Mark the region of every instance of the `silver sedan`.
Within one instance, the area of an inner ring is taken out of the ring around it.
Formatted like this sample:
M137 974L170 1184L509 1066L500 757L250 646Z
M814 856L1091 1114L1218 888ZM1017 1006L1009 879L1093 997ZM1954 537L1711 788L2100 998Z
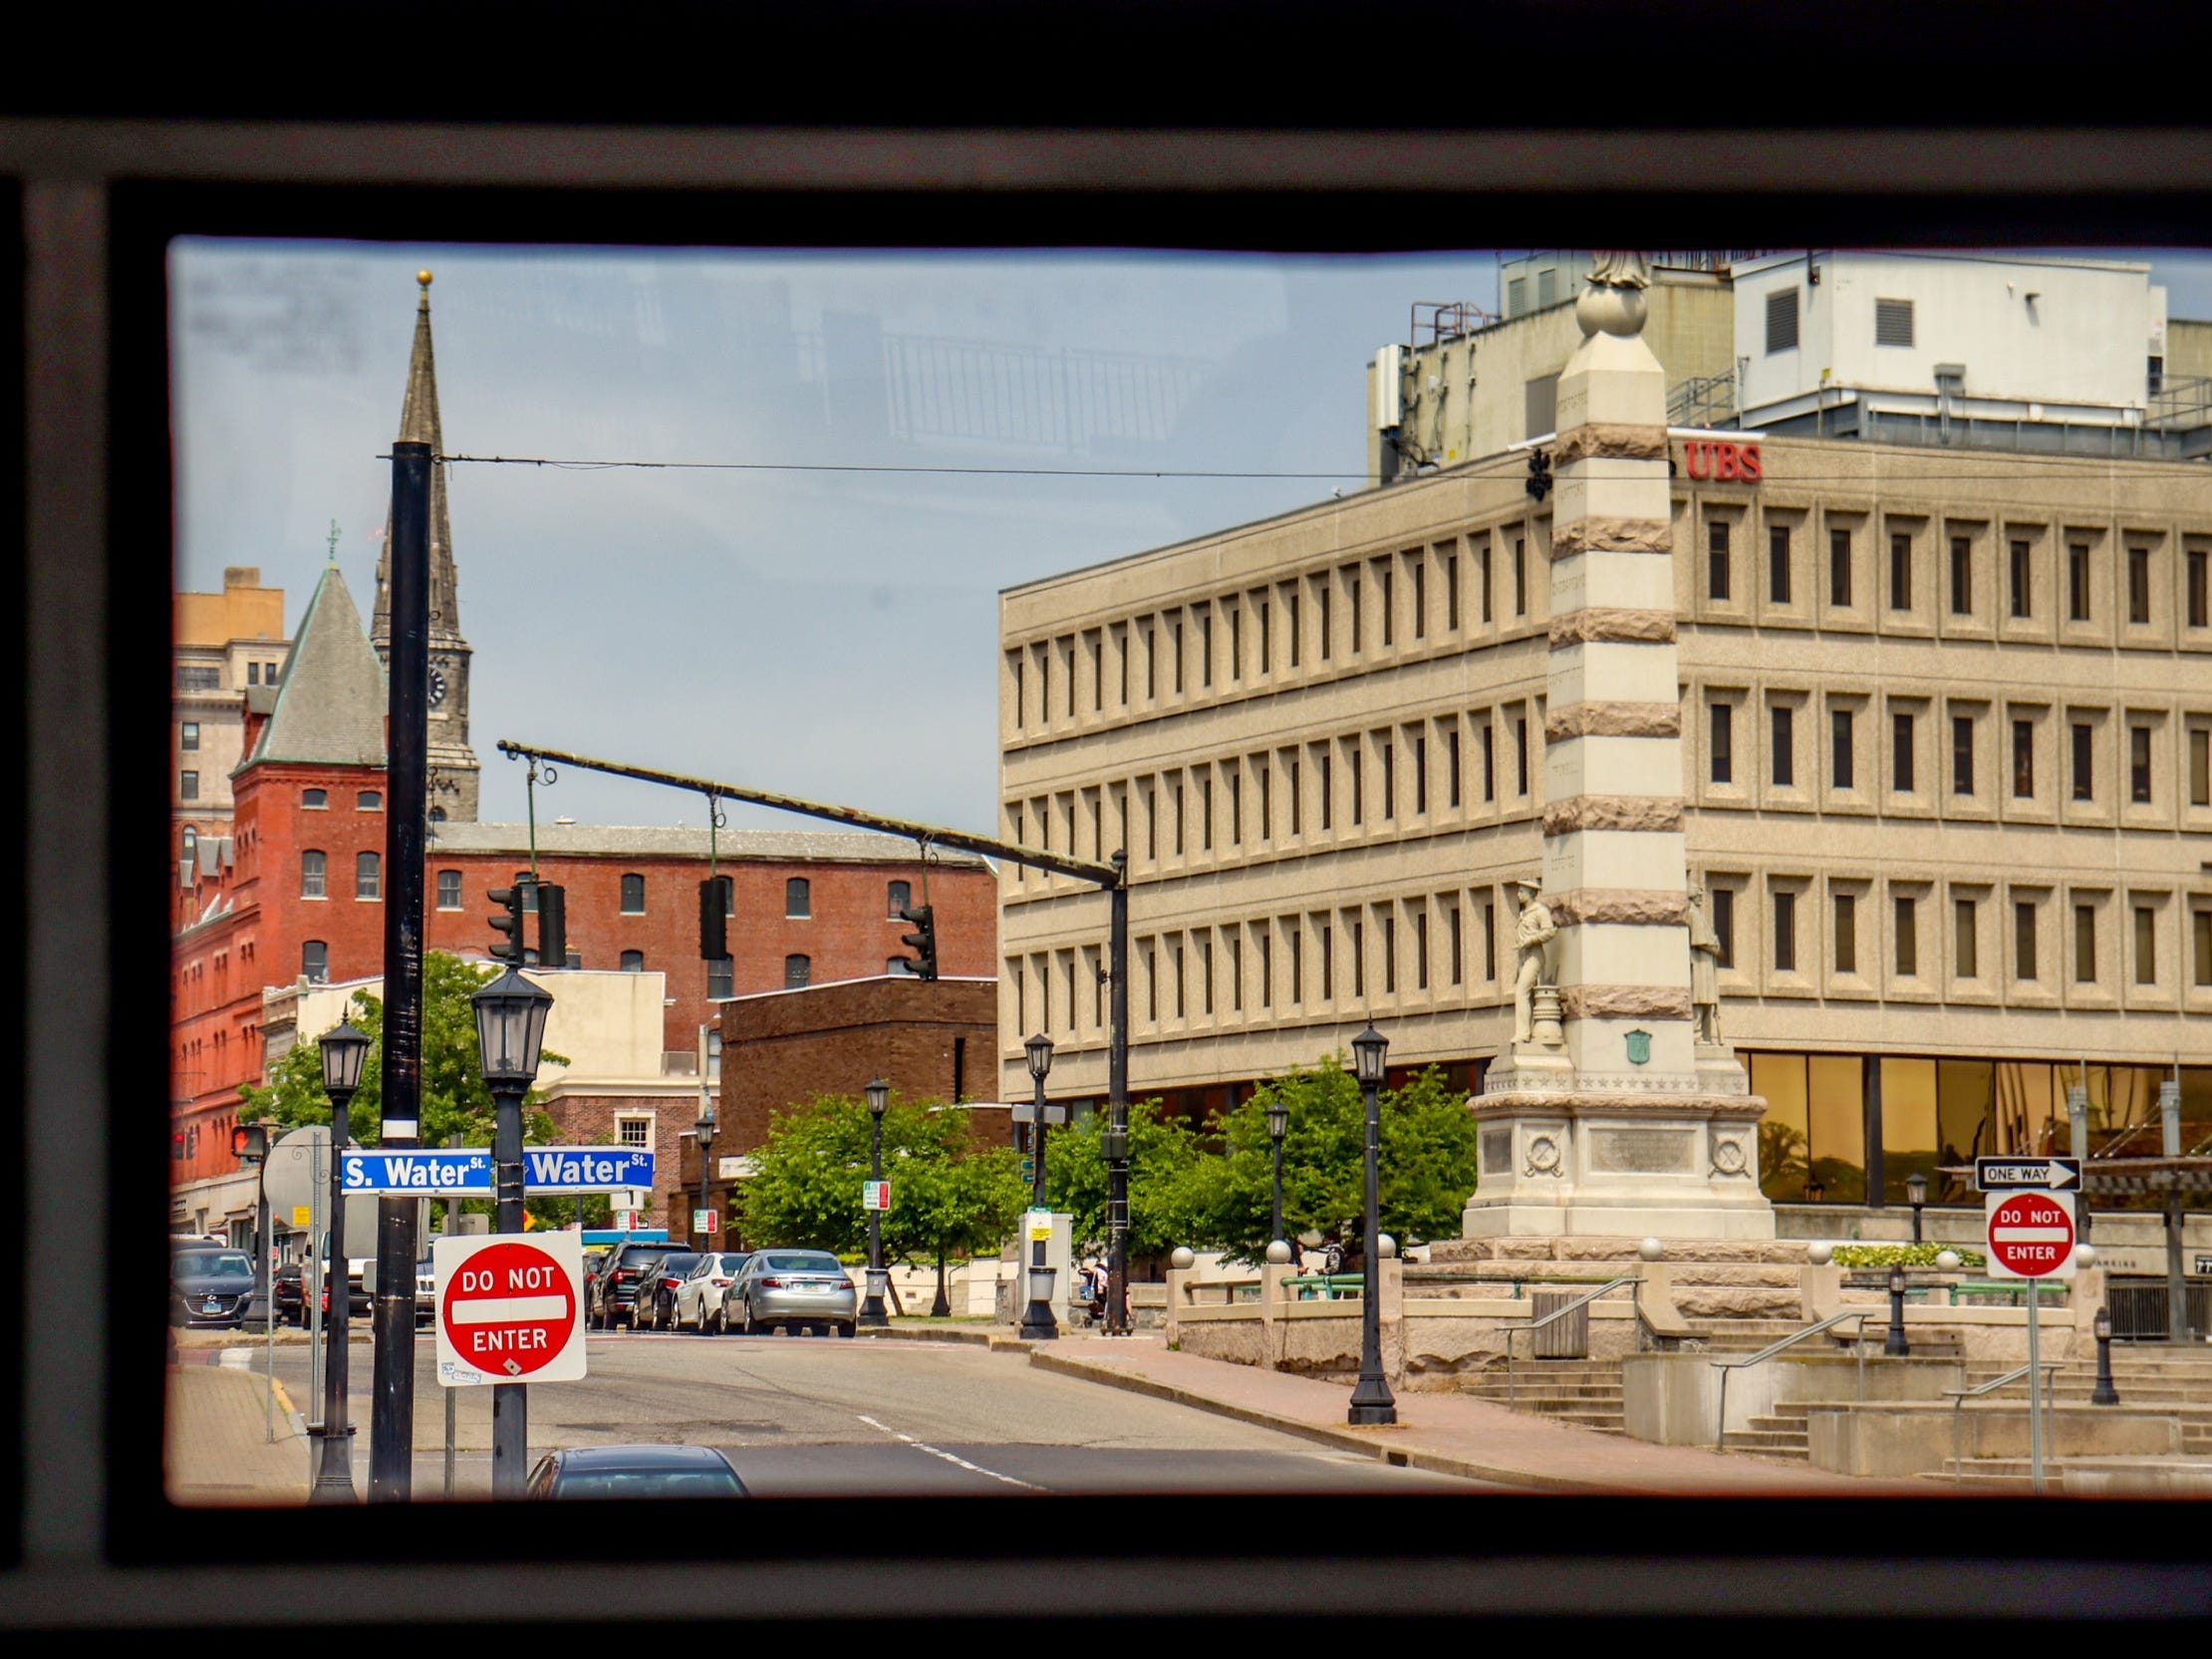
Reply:
M835 1256L827 1251L798 1249L764 1249L752 1253L734 1282L723 1291L722 1324L743 1334L755 1334L778 1328L800 1332L826 1334L834 1328L840 1336L852 1337L856 1331L858 1291Z

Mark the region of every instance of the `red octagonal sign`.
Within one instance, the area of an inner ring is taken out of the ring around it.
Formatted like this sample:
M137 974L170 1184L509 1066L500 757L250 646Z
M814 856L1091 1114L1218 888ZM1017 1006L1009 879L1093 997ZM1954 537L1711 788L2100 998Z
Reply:
M576 1236L558 1234L527 1242L511 1237L440 1238L433 1245L437 1308L439 1381L447 1386L575 1379L585 1375L581 1309L581 1244Z
M1994 1193L1987 1214L1987 1244L1992 1266L2005 1275L2031 1278L2071 1275L2075 1244L2075 1224L2072 1194L2020 1191L1998 1198Z

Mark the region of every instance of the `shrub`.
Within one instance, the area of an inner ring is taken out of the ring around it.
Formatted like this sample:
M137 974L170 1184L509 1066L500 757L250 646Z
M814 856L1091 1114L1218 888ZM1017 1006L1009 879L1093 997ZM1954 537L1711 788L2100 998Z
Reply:
M1835 1264L1845 1267L1886 1267L1893 1264L1909 1266L1935 1266L1937 1254L1946 1249L1952 1250L1960 1257L1962 1268L1979 1269L1986 1266L1986 1258L1980 1250L1961 1245L1936 1243L1916 1244L1855 1244L1834 1245L1832 1259Z

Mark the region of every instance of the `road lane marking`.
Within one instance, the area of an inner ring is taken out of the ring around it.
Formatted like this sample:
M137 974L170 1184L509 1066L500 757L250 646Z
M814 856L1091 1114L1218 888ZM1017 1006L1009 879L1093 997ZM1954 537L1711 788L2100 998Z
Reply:
M1042 1487L978 1466L956 1455L898 1431L865 1414L856 1414L858 1420L913 1447L970 1472L1016 1487L1032 1491L1045 1491Z

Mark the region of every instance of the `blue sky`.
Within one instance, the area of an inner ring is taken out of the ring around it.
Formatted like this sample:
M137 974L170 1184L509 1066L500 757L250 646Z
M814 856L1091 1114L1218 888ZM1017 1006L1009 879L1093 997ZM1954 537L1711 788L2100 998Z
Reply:
M430 267L445 445L452 454L851 465L1334 473L1348 490L1363 476L1364 366L1380 343L1405 338L1412 301L1497 301L1494 253L1343 259L1125 254L877 255L536 250L188 241L171 252L179 589L217 590L226 564L258 565L296 623L338 523L338 558L366 614L390 485L383 454L397 427L420 266ZM948 475L910 472L606 470L470 465L451 469L451 512L463 631L475 650L471 732L485 771L481 815L510 822L523 816L522 770L493 750L507 736L983 831L994 824L996 594L1004 586L1280 511L1328 495L1332 479ZM570 770L539 809L600 823L699 823L696 798ZM2212 317L2212 256L2151 256L2174 317ZM733 823L790 826L790 818L732 809Z

